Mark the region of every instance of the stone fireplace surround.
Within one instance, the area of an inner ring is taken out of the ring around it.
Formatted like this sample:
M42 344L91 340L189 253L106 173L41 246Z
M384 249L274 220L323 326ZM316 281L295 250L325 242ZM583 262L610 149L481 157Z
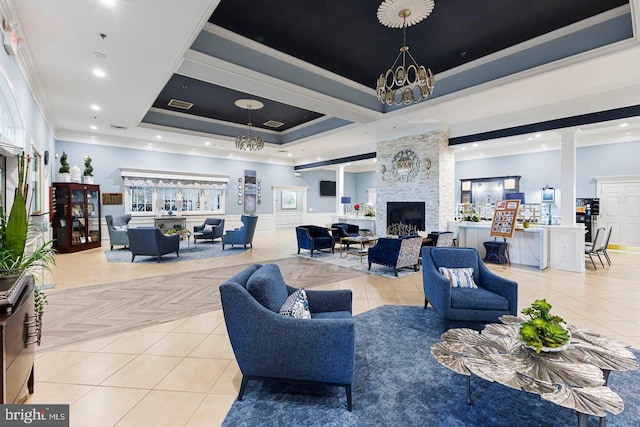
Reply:
M447 229L447 222L454 220L455 204L455 159L453 150L448 146L448 138L443 130L435 130L424 134L414 135L377 143L376 193L376 224L377 234L382 235L386 234L388 218L386 205L390 202L423 202L425 209L424 215L425 219L424 231L441 231ZM398 154L410 150L415 155L414 170L412 174L402 175L393 173L394 159L398 159Z

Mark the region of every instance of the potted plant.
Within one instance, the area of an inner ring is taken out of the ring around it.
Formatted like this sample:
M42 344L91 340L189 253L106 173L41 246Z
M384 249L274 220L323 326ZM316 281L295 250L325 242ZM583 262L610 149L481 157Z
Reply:
M61 165L59 169L60 179L61 182L71 182L70 164L68 162L68 157L64 151L60 159L60 163Z
M94 183L93 178L93 167L91 163L92 161L91 157L87 156L84 159L84 161L83 182L88 184L92 184Z
M550 352L562 350L567 347L570 341L571 334L562 318L558 316L553 316L549 313L552 307L545 299L537 300L529 307L523 309L522 313L528 316L530 319L520 324L519 333L518 337L526 347L534 349L538 353L541 351Z
M27 249L27 238L30 232L39 232L34 227L28 223L29 215L26 202L29 191L28 177L30 157L23 152L18 156L18 182L14 197L14 201L8 216L0 202L0 275L5 278L15 277L15 281L19 282L22 275L26 274L34 276L43 268L47 270L55 263L55 251L53 247L53 241L48 241L34 248ZM41 321L46 300L46 295L36 288L35 294L36 316L36 329L40 331Z

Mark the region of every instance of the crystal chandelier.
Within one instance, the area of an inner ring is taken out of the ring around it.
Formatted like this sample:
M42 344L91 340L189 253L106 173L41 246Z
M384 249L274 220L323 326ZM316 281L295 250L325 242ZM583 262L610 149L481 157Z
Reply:
M247 124L248 128L248 135L241 135L236 137L236 142L235 144L237 149L247 151L253 151L262 150L264 147L264 142L263 138L252 134L251 111L253 109L255 110L263 108L264 104L259 101L251 99L239 99L235 101L235 105L240 108L247 109L249 114L249 120Z
M399 54L391 67L385 72L381 74L377 81L377 98L383 103L390 105L406 105L426 99L433 91L435 80L431 70L418 64L409 51L406 41L406 28L420 22L430 15L435 5L434 0L385 0L380 5L377 12L378 19L381 24L391 28L403 28L403 43Z

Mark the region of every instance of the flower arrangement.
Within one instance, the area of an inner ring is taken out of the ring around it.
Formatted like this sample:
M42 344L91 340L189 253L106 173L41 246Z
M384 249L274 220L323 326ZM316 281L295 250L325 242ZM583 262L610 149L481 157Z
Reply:
M364 216L369 217L374 217L375 215L375 209L372 205L368 204L365 204L364 212Z
M553 316L549 313L552 307L545 299L541 300L537 300L529 307L523 309L522 313L528 316L530 319L520 324L519 337L527 347L534 348L538 354L544 347L548 351L555 351L569 343L571 336L562 318L558 316Z
M360 210L361 206L360 204L355 204L353 207L356 212L358 212Z

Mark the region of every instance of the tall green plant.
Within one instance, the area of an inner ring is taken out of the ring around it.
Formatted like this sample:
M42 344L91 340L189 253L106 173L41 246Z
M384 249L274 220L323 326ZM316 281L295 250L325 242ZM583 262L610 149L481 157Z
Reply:
M34 266L47 268L55 262L53 242L49 241L41 245L29 254L25 254L26 241L29 231L27 201L29 189L28 176L31 157L23 152L18 155L18 184L15 191L14 202L8 217L7 217L0 202L0 269L10 270L15 269L24 269Z

